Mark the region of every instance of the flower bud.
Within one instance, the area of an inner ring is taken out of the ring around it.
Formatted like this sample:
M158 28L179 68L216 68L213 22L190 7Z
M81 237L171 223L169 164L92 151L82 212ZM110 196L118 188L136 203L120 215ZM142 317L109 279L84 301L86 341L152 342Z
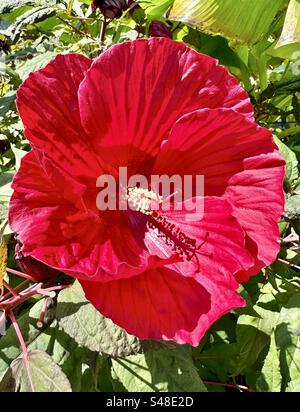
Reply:
M162 22L158 21L152 21L149 27L149 33L148 31L149 37L163 37L172 39L172 34L170 30L166 24Z
M50 280L56 278L60 272L29 256L24 256L22 252L22 244L18 241L15 248L15 259L21 270L25 273L29 275L37 281L39 282L45 280Z
M128 5L126 0L93 0L92 5L92 11L94 12L98 8L99 8L101 12L106 18L111 19L120 18L122 15L123 11L127 9Z
M140 4L137 4L136 0L128 0L128 7L130 8L129 10L129 14L131 14L136 10L140 9L142 8L138 5Z

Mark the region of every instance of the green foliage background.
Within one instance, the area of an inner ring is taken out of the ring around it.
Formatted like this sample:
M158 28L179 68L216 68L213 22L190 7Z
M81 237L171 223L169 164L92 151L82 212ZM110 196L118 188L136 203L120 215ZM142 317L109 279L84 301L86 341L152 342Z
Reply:
M251 96L257 122L273 131L279 148L287 162L285 183L286 209L280 224L282 247L277 261L240 288L240 292L247 301L247 308L230 313L215 323L197 348L161 342L141 342L101 316L85 299L80 287L77 283L50 301L44 325L40 330L36 325L43 302L35 297L17 309L17 318L30 352L29 360L22 359L20 346L12 325L8 329L6 335L0 338L0 391L219 391L246 391L289 392L300 391L300 267L299 245L300 223L300 180L299 169L300 145L300 0L249 0L245 1L231 0L140 0L138 9L132 14L125 12L122 18L108 23L103 50L116 43L147 36L151 21L158 20L165 22L171 30L175 40L181 41L200 52L215 57L235 75ZM15 105L15 91L29 73L43 67L58 53L77 52L93 58L99 54L99 35L101 27L101 14L91 12L91 0L48 1L38 0L0 0L0 227L4 228L11 191L10 184L24 154L29 149ZM13 257L13 238L6 226L5 238L9 246L9 267L16 267ZM6 280L15 285L17 280L11 276ZM31 380L28 375L28 364L31 371Z

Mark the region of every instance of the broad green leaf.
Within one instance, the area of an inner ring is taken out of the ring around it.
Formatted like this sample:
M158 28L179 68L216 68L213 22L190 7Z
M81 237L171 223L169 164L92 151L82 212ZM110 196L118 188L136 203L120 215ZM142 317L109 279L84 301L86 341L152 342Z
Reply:
M16 9L20 7L27 6L34 6L36 2L36 0L0 0L0 14L4 14L9 13Z
M122 385L130 392L140 391L143 392L206 392L206 388L199 376L191 355L190 348L184 347L179 347L175 349L163 349L156 351L151 351L145 354L134 355L124 358L112 359L112 365L115 375Z
M277 13L287 0L245 0L241 1L233 0L175 0L168 17L171 20L180 21L197 27L201 30L213 34L219 34L235 42L249 44L255 44L261 40L268 32L271 25Z
M244 315L239 316L237 327L237 342L239 350L238 359L238 365L237 369L234 373L234 375L238 375L247 367L255 363L262 350L269 344L271 335L276 325L279 314L277 311L276 302L273 295L274 291L269 283L262 290L259 298L256 304L253 308L257 314L256 316Z
M280 392L281 388L281 376L280 369L279 354L276 346L275 335L276 334L272 333L270 347L262 369L261 374L257 381L257 390L261 392Z
M287 304L281 309L278 321L278 325L276 329L276 342L277 346L280 350L280 365L283 381L283 390L290 391L295 391L299 390L300 376L300 343L299 339L300 333L300 292L296 292L289 300Z
M71 287L61 292L58 297L57 316L60 325L64 331L76 341L79 345L87 348L93 351L104 353L113 356L126 356L141 351L141 344L139 340L133 336L128 334L122 329L114 324L111 320L104 317L87 301L79 282L75 282Z
M22 392L71 392L71 386L66 376L61 369L46 352L45 352L39 350L29 351L27 358L23 356L14 360L11 364L10 369L8 372L10 379L13 378L15 382L15 391Z
M201 366L206 366L208 370L214 374L220 381L226 381L228 373L231 374L236 370L238 362L238 356L239 354L238 347L235 343L231 344L225 343L217 343L200 353L197 357Z
M298 52L298 57L300 57L300 4L299 0L290 0L290 1L284 23L283 30L279 39L272 51L272 55L290 59L293 58L293 54Z
M49 321L54 315L53 309L49 308L45 322L45 327L38 329L36 325L41 309L41 302L39 302L30 310L30 314L26 313L18 319L23 335L30 351L37 350L41 350L47 352L51 357L53 361L59 365L70 381L73 391L95 391L100 389L96 386L97 378L96 374L100 376L99 363L103 362L103 358L96 353L83 348L78 347L75 341L61 330L58 324L55 320L50 324ZM13 382L10 372L9 366L13 360L21 355L21 349L14 330L11 326L7 331L0 346L0 390L9 390L5 385L12 386Z
M40 54L36 56L31 59L29 59L21 66L17 67L17 72L20 77L23 81L28 77L30 73L42 68L46 66L56 55L56 53L51 51L47 51L47 52Z
M139 1L140 6L144 9L146 16L149 19L162 19L169 6L173 3L174 0L143 0Z
M57 11L56 7L41 6L39 7L35 7L27 11L23 14L17 18L14 24L10 29L12 33L12 41L15 42L19 37L22 31L26 26L41 22L46 19L55 15Z

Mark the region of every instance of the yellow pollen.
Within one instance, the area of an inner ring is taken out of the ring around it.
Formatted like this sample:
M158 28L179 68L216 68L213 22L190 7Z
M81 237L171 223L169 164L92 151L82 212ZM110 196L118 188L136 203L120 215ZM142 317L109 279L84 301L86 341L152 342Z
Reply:
M131 209L138 211L146 215L150 215L152 213L151 206L153 202L162 203L163 199L162 197L152 191L145 189L137 187L128 187L127 191L128 191L126 198Z

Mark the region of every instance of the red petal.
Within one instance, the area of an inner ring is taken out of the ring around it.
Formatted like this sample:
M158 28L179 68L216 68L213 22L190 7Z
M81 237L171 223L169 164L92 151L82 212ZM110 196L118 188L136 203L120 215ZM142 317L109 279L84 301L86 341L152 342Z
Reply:
M253 110L247 94L225 68L217 65L216 59L198 53L182 44L163 38L153 38L119 44L112 47L94 61L79 89L79 102L82 124L94 143L95 149L106 161L115 165L132 166L132 174L147 169L144 164L145 158L149 163L149 155L155 156L162 140L166 138L175 121L185 114L200 108L228 107L238 111L251 118ZM138 152L132 148L139 148Z
M283 181L285 172L284 169L284 161L281 155L276 151L272 154L256 156L246 160L244 166L245 170L239 173L231 178L225 193L225 197L230 201L233 206L234 210L233 214L237 219L245 231L250 240L248 241L249 247L256 259L255 263L255 267L248 271L242 272L238 275L238 279L241 283L247 281L251 275L258 273L261 268L271 264L275 260L280 249L279 240L279 231L277 223L282 215L284 208L284 200Z
M79 86L91 64L91 60L81 55L73 54L59 55L44 68L31 74L26 81L22 84L17 93L17 105L25 127L25 134L33 147L39 154L39 158L48 174L65 195L73 200L86 190L86 186L91 185L94 189L96 180L100 173L101 169L80 123L77 92Z
M235 291L237 284L233 281L214 282L206 277L197 281L192 278L182 276L167 268L159 268L132 278L104 283L80 281L88 300L105 316L112 319L115 323L122 327L128 332L142 339L154 339L173 340L179 343L188 343L197 347L200 340L211 325L224 314L235 308L244 306L244 301Z
M247 240L247 247L255 259L255 265L243 278L258 272L262 267L272 263L276 257L279 249L278 242L279 237L277 223L284 208L283 182L284 172L284 161L277 150L270 132L254 124L232 110L223 109L201 110L183 117L174 125L169 138L163 145L152 173L157 174L204 175L205 195L224 195L234 208L233 214L248 236L252 241Z
M105 281L125 277L133 276L150 268L163 264L160 259L151 256L144 246L143 239L137 238L126 215L116 212L111 217L100 218L77 209L74 204L63 199L60 189L50 181L36 159L35 154L32 150L22 160L21 166L13 182L14 192L10 202L9 215L10 226L23 244L23 256L30 256L48 265L75 277Z

